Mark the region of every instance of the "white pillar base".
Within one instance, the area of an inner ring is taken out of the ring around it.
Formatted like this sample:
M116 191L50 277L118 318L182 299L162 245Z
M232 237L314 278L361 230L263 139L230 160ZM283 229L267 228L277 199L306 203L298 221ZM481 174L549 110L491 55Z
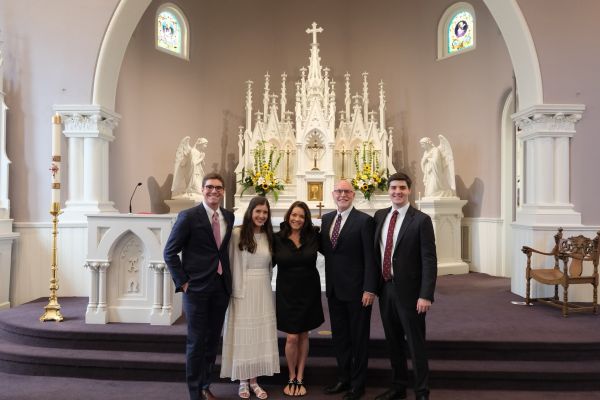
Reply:
M465 274L469 272L469 265L461 259L461 221L463 216L462 209L467 202L456 197L449 197L447 198L424 198L416 202L421 211L429 215L432 219L436 242L436 246L438 262L438 275L459 274Z
M581 221L581 214L575 211L573 204L550 204L546 205L542 204L527 204L516 211L516 222L520 224L532 226L552 226L557 228L560 226L582 226Z
M464 274L469 273L469 266L466 262L462 261L455 261L457 262L452 262L438 263L438 276L445 275Z
M173 199L169 200L165 200L165 202L169 208L169 213L175 214L187 209L191 208L199 204L202 201L196 201L189 199Z
M96 309L88 307L86 312L85 319L86 324L108 324L108 313L106 309Z

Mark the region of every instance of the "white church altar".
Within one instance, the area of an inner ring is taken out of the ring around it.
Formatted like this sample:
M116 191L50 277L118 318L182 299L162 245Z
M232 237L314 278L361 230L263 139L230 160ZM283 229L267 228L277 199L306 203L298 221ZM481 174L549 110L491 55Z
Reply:
M246 191L242 183L253 172L261 169L257 150L269 153L262 159L273 167L273 175L279 179L284 187L275 199L272 192L267 194L271 199L271 208L274 216L282 216L293 201L302 200L313 210L322 209L328 210L336 208L330 195L337 180L354 178L364 160L361 150L365 145L372 149L366 161L371 167L385 175L396 172L392 158L393 151L392 128L386 127L385 116L386 102L383 81L378 84L378 104L374 109L370 107L368 73L362 72L362 89L352 96L349 72L345 74L343 106L337 118L335 86L330 69L322 66L317 35L324 30L314 22L305 32L313 37L310 45L309 66L300 68L299 78L295 83L295 96L293 106L288 109L287 90L287 74L282 72L279 95L271 90L271 76L268 72L265 76L261 107L255 113L253 106L253 81L247 81L245 101L246 125L240 128L238 139L238 164L235 170L237 185L234 203L237 216L242 215L255 192L251 187ZM389 196L383 192L375 192L368 201L357 191L355 206L366 211L389 206Z

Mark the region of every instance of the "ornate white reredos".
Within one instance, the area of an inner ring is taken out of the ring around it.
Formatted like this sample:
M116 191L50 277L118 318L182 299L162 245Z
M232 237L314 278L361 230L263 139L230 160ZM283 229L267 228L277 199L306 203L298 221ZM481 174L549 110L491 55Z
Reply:
M322 67L317 35L324 30L314 22L305 32L312 37L308 68L299 68L299 78L295 83L295 96L293 110L288 110L287 91L287 73L282 74L279 96L271 90L271 75L266 72L261 107L253 114L253 81L247 81L245 98L246 126L240 128L238 144L239 148L239 162L235 170L238 183L243 177L245 172L254 166L253 152L259 142L265 141L280 151L281 161L275 174L283 180L285 188L276 204L272 204L272 209L286 209L294 200L304 200L313 210L320 202L308 197L307 187L310 183L320 185L321 201L325 208L334 208L330 194L336 180L353 177L356 170L353 159L353 151L360 148L364 142L369 141L373 143L381 168L388 170L390 174L396 172L392 159L393 144L390 129L386 128L385 119L386 102L383 82L379 83L377 112L369 108L368 72L362 72L362 90L351 96L350 73L345 74L343 105L336 122L336 103L335 84L327 67ZM362 194L357 192L357 203L360 208L379 208L378 198L386 205L390 200L382 194L373 196L371 202L360 202ZM237 210L243 211L252 195L249 190L241 197L242 187L239 183L234 201Z

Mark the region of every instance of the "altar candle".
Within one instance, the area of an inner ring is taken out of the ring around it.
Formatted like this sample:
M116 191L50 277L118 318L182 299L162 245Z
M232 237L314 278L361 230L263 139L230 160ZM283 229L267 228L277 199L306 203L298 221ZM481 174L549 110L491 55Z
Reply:
M52 118L52 161L50 170L52 174L52 203L60 203L60 163L61 159L60 150L60 145L62 130L62 122L60 114L55 114Z
M59 114L55 114L52 118L52 157L61 155L60 149L61 151L61 145L62 123L61 117Z

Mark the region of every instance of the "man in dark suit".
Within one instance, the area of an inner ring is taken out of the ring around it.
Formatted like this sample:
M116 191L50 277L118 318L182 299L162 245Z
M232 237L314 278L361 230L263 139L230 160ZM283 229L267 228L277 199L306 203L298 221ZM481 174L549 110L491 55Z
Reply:
M322 231L320 249L325 258L326 287L334 348L338 366L338 382L323 389L326 394L346 392L343 399L348 400L359 399L364 393L368 359L368 344L370 332L370 321L372 306L379 280L379 273L374 261L373 248L373 239L374 226L372 217L356 209L352 205L355 194L352 185L347 181L342 180L336 184L332 194L338 210L322 216Z
M386 400L405 399L408 378L406 344L411 354L415 383L415 392L417 400L429 399L428 375L429 371L425 345L425 316L433 301L437 274L437 261L435 240L432 222L430 217L410 206L409 202L412 180L404 173L395 173L389 177L389 187L388 192L392 203L391 207L377 211L374 216L376 225L375 236L375 254L380 272L380 283L379 300L381 316L388 345L393 373L393 380L391 389L377 396L375 400Z
M224 180L219 174L211 173L204 176L202 184L203 202L197 206L180 212L164 249L164 258L173 279L177 292L183 291L183 306L187 321L186 370L186 380L191 400L210 400L215 399L209 388L211 371L215 361L218 346L232 285L228 253L228 246L234 222L234 214L220 206L224 191Z

